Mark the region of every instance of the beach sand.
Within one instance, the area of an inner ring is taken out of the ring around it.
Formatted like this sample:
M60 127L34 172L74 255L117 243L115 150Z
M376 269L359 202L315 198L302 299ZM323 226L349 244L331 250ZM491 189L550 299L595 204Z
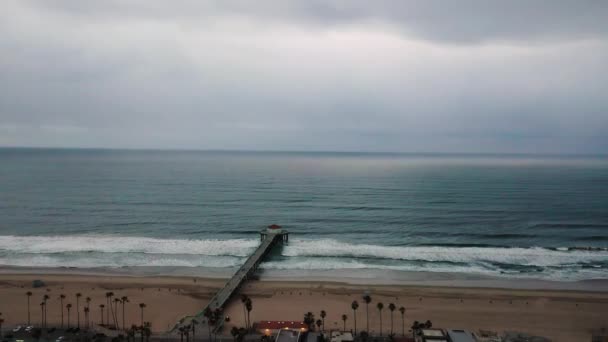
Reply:
M510 289L353 284L324 281L249 281L241 291L253 299L252 321L267 320L302 320L304 312L312 311L317 317L320 310L327 310L326 329L342 326L341 315L348 314L347 329L353 329L353 313L350 308L352 300L358 300L360 307L357 314L358 330L365 329L365 305L361 297L368 290L372 298L369 310L370 331L378 332L380 328L377 303L383 301L383 332L388 335L390 328L389 303L406 307L406 333L413 320L424 321L431 320L435 326L443 328L462 328L474 331L481 329L501 332L513 330L546 336L557 342L589 341L592 331L608 326L608 293L553 290L514 290ZM162 332L173 326L181 317L200 311L217 290L224 284L225 279L206 279L189 277L83 275L69 274L0 274L0 311L7 327L27 323L27 291L32 291L31 304L31 321L39 325L41 314L39 305L44 294L48 294L48 320L50 324L60 324L59 294L66 294L65 304L73 304L71 319L73 326L76 321L76 293L82 293L80 305L82 311L85 297L91 297L91 322L100 322L100 304L106 304L105 292L112 291L117 297L128 296L131 302L126 307L126 325L140 322L139 303L145 303L144 320L152 322L152 331ZM231 319L231 325L243 326L243 308L237 297L226 309L226 313ZM397 309L394 314L394 332L401 334L401 317ZM41 288L32 288L33 279L41 279L48 286ZM118 320L122 322L121 307ZM85 317L81 312L81 323Z

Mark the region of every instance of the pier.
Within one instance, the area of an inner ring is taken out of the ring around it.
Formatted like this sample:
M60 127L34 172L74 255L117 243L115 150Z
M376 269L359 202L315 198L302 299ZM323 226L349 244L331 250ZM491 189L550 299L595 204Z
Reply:
M245 262L224 286L210 301L208 305L199 312L193 316L188 316L182 319L172 330L174 333L179 327L189 325L195 320L200 323L206 321L204 314L207 308L214 310L223 308L242 285L242 284L254 274L260 264L271 251L273 247L279 243L287 243L289 239L288 232L281 227L273 224L266 229L260 231L260 237L261 243ZM223 319L213 328L218 331L223 324Z

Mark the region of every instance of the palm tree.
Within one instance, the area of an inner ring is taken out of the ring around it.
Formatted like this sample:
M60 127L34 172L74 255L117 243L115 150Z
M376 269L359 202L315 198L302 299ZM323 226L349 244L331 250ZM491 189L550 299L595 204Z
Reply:
M59 298L60 300L61 318L61 327L63 330L64 324L64 316L63 311L64 313L64 309L63 300L67 297L63 294L60 294Z
M144 322L143 328L142 330L146 337L146 341L149 342L149 340L151 333L151 323L149 322Z
M314 318L314 314L311 312L307 312L304 316L304 322L307 326L309 330L312 330L315 322Z
M204 316L207 320L208 331L209 337L210 342L212 338L211 335L211 327L213 319L213 314L212 310L208 307L204 310L203 314Z
M184 326L180 326L178 329L178 330L180 334L180 342L183 342L184 332L185 327Z
M399 309L400 312L402 317L402 335L405 336L405 326L404 315L406 310L402 305Z
M2 333L2 324L4 323L4 319L2 318L0 318L0 338L1 340L3 336Z
M111 301L111 297L113 297L113 292L106 292L107 306L108 309L106 311L106 323L109 327L110 323L110 313L112 310Z
M143 328L144 322L144 309L146 306L146 304L144 303L140 303L139 306L141 310L141 322Z
M247 313L248 330L249 329L251 329L251 326L250 321L251 323L250 317L250 313L252 310L252 302L251 298L248 297L245 304L246 309Z
M364 295L363 298L366 304L366 327L368 334L369 332L369 304L371 303L372 299L369 295Z
M418 321L414 321L411 327L412 332L414 340L417 333L420 328L420 323Z
M99 325L103 326L104 324L104 319L103 321L104 313L104 309L105 305L104 304L100 304L99 307L100 307L101 315L101 324Z
M326 312L325 310L321 310L320 315L320 316L322 320L323 331L325 330L324 327L324 321L326 316Z
M123 330L125 330L125 304L130 301L129 300L127 296L123 296L121 299L122 305L122 320Z
M31 319L30 321L31 316L30 311L30 299L33 294L31 291L27 291L29 292L26 292L27 299L27 303L28 321L28 326L31 325Z
M384 307L383 303L382 302L378 302L380 303L377 303L377 308L379 312L380 322L380 336L382 336L382 311Z
M73 305L69 303L66 305L67 311L67 326L69 330L70 327L70 311L72 306Z
M236 342L237 337L239 333L239 329L235 326L233 326L230 332L233 337L234 342Z
M45 305L44 301L40 303L41 311L41 327L44 328L44 315Z
M195 326L200 323L195 319L192 319L191 321L192 337L192 341L194 342L195 340Z
M346 322L347 318L348 318L346 314L343 314L341 318L343 321L343 331L346 331Z
M133 323L127 333L127 340L131 339L133 342L135 341L135 337L137 330L137 326L134 324Z
M249 326L247 318L246 303L248 299L247 295L243 294L242 294L240 298L243 306L243 310L245 323L245 326L248 330ZM238 333L238 328L237 330L237 335Z
M389 305L389 309L391 313L391 324L390 335L393 335L393 313L396 308L395 304L391 303Z
M323 323L321 319L318 319L316 322L316 324L319 330L320 330Z
M50 298L49 296L45 294L43 297L44 305L44 326L46 329L47 325L47 313L48 307L47 302Z
M116 329L118 329L118 312L117 312L119 304L121 303L121 299L119 298L115 298L114 301L114 310L113 315L115 323Z
M80 328L79 308L79 300L82 295L81 293L76 293L76 300L77 306L76 304L77 312L77 328Z
M90 310L88 306L85 306L83 310L83 311L85 315L85 328L88 329L89 327L89 312Z
M353 311L354 323L354 330L355 336L357 333L357 319L356 312L359 306L358 302L356 300L352 302L351 307Z
M191 328L190 325L187 325L184 329L184 333L186 337L186 342L189 342L189 336Z

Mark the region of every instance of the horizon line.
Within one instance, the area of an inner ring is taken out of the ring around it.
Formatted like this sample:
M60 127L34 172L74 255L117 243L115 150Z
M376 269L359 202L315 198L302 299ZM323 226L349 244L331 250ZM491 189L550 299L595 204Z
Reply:
M153 152L196 152L219 153L282 153L305 154L309 153L324 154L347 154L390 155L432 155L439 156L458 155L481 156L528 156L532 157L536 156L575 157L603 157L608 158L608 153L562 153L550 152L546 153L522 152L452 152L430 151L369 151L327 150L278 150L256 149L214 149L192 148L136 148L122 147L118 148L112 147L56 147L34 146L0 146L0 149L6 150L10 149L31 150L84 150L107 151L130 151Z

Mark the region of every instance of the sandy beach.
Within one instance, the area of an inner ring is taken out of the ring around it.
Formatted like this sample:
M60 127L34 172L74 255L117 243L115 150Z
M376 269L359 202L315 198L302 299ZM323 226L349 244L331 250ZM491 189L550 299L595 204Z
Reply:
M339 282L268 281L249 281L242 291L253 299L252 321L267 320L301 320L304 313L310 311L318 315L321 309L327 311L326 328L342 326L341 315L348 314L347 329L353 329L353 313L349 306L354 299L361 304L357 314L358 330L365 329L365 306L361 295L368 290L372 298L369 312L370 330L378 333L380 326L376 303L384 302L383 332L390 332L390 312L387 308L389 303L406 307L405 321L406 331L414 320L422 321L431 320L435 326L446 328L463 328L475 331L480 329L497 331L514 330L546 336L555 341L588 341L592 331L608 326L608 318L605 313L608 306L608 292L594 292L546 290L521 290L478 288L348 284ZM31 274L1 274L0 279L0 308L7 327L27 322L27 291L31 291L31 319L33 324L39 324L41 315L39 304L46 293L50 296L48 303L48 324L60 324L59 295L65 293L64 305L70 303L76 308L76 293L82 293L81 312L86 297L91 297L91 322L100 323L100 304L106 304L105 292L112 291L118 297L127 296L131 302L126 305L126 326L140 321L139 303L145 303L144 319L151 322L154 332L164 332L183 316L199 311L223 284L225 279L207 279L190 277L140 276L115 276L60 274L35 275ZM233 301L225 310L233 325L243 326L243 310L239 300ZM401 333L400 312L394 311L394 332ZM36 279L44 280L46 287L32 289L32 282ZM72 309L71 322L76 323L76 310ZM120 310L118 321L122 321Z

